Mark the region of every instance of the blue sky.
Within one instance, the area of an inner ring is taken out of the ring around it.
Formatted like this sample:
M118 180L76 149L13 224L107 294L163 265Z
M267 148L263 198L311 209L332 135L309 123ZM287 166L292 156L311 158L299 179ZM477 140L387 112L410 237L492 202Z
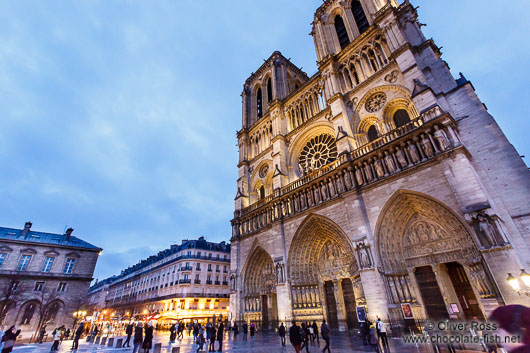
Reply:
M312 75L316 70L313 40L308 34L315 9L321 4L321 0L230 0L154 0L2 1L0 6L0 161L3 171L0 175L0 225L20 228L30 219L35 230L61 233L67 225L75 228L75 234L105 249L96 268L96 277L104 278L181 239L202 236L215 241L229 240L238 157L235 133L241 122L240 94L244 80L276 49ZM418 0L420 19L427 37L433 37L442 50L455 76L461 71L472 81L478 93L520 154L530 156L528 107L530 72L526 66L529 57L530 3L526 0L485 3L479 0L451 1Z

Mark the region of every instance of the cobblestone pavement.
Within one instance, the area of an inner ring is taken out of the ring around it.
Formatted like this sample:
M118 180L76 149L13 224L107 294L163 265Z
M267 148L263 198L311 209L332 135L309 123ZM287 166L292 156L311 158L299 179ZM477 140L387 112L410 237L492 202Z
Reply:
M278 336L271 334L257 334L254 341L249 340L244 342L240 334L236 342L232 337L225 336L225 340L223 343L223 352L251 353L291 353L295 352L289 342L287 337L287 347L282 347ZM355 337L345 335L340 335L332 336L331 351L335 353L354 352L352 353L373 352L368 346L363 346L361 342ZM180 353L195 353L198 345L194 345L191 337L185 335L184 339L173 344L169 344L168 334L157 334L154 339L154 343L162 343L161 353L172 353L172 347L180 347ZM79 348L76 353L102 353L106 352L111 353L131 353L133 348L116 348L88 343L84 340L80 340ZM21 345L14 348L14 353L48 353L52 344L48 342L39 345L33 344ZM403 346L398 339L391 339L390 342L391 347L390 352L417 353L426 353L431 351L427 349L413 346ZM59 349L59 353L65 353L69 352L73 341L69 340L63 342ZM321 352L323 347L322 341L320 347L317 344L309 346L309 352L314 353ZM116 343L118 337L115 337L114 344ZM218 343L216 342L215 348L218 349ZM150 353L156 353L151 350ZM303 352L307 352L304 348Z

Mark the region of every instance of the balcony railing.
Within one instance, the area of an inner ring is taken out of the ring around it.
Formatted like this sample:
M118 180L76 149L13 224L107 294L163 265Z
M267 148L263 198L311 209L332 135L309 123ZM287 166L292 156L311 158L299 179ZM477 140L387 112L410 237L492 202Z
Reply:
M206 284L211 285L212 283L212 281L211 280L207 280L206 283Z
M219 285L222 283L219 281L215 281L215 285Z
M186 267L181 267L180 270L182 272L187 272L192 271L192 267L190 266L184 266Z
M226 286L227 284L228 286L228 282L227 281L223 281L222 284Z
M406 170L419 166L432 160L438 155L460 147L461 143L453 129L455 122L449 114L442 111L438 106L434 106L420 116L401 127L391 131L372 142L364 145L346 155L342 155L340 159L275 191L272 198L267 202L255 207L251 206L236 212L232 224L234 237L250 234L270 225L280 219L287 218L340 196L344 193L354 189L360 189Z
M200 284L201 282L201 280L196 280L195 279L194 284Z
M179 279L179 284L191 284L191 279L181 279L180 281Z

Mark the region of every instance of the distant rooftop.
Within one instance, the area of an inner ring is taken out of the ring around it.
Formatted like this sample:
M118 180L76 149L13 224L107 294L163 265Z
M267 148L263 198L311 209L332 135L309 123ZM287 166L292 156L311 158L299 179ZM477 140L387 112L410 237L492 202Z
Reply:
M87 242L72 235L73 229L69 228L65 234L59 234L40 232L31 230L32 223L27 222L24 229L19 229L0 227L0 241L5 240L30 243L51 245L73 247L97 251L101 251L102 249Z

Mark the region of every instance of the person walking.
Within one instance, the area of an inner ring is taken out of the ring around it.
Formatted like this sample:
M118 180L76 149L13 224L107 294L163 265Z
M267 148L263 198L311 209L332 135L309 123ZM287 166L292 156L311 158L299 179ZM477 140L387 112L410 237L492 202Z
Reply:
M181 340L183 339L183 335L184 327L183 323L179 323L178 326L178 339Z
M169 341L170 343L174 343L176 339L176 335L177 329L175 324L172 324L169 330L170 332L170 336Z
M197 339L197 338L199 334L199 328L198 324L194 324L193 327L193 332L194 340L196 343Z
M123 345L123 347L130 347L130 340L133 333L133 325L134 324L130 323L126 326L125 332L127 336L125 341Z
M81 337L84 331L84 323L81 323L76 330L74 334L72 347L71 350L77 350L78 348L79 340Z
M301 353L301 347L302 339L300 331L300 327L296 326L296 321L292 320L292 325L289 331L290 341L296 353Z
M286 341L285 337L286 333L286 329L283 323L284 322L282 322L278 330L278 331L281 341L282 346L286 346Z
M211 352L215 352L215 342L217 337L216 334L216 330L215 325L211 325L210 329L209 338L209 347L208 351Z
M12 352L13 347L17 338L21 331L17 326L11 326L4 334L2 338L2 342L4 342L4 345L2 349L1 353L8 353Z
M197 337L198 345L197 352L202 351L204 347L204 344L206 340L207 334L205 329L203 326L199 326L198 331Z
M314 333L313 340L314 343L315 338L319 347L320 346L319 335L318 325L317 325L316 321L313 321L312 327L313 329L313 335Z
M306 348L306 352L309 353L308 344L309 346L309 332L306 323L302 323L301 333L302 341L303 342L301 348L302 351L305 347Z
M152 324L150 321L145 328L145 330L144 335L145 333L144 340L142 346L143 350L144 348L144 353L149 353L149 350L152 348L153 334L154 329Z
M242 324L242 331L243 337L243 341L247 341L248 337L248 325L246 321Z
M221 322L218 327L217 332L217 339L219 343L219 347L218 352L221 352L222 350L222 345L224 330L224 326L222 322Z
M331 353L330 348L330 331L327 324L326 325L326 320L323 320L322 324L320 329L321 335L326 344L322 352L326 352Z
M386 327L383 321L379 318L377 320L377 333L382 346L386 353L390 351L388 342L387 333Z
M60 344L62 334L61 327L60 328L56 328L53 333L53 343L51 347L50 351L58 351L59 344Z
M250 333L251 341L254 342L255 328L255 327L254 323L251 323L250 326Z
M370 325L369 332L370 337L369 340L370 345L374 351L374 352L378 353L380 352L379 347L379 340L377 336L377 331L376 326L372 323L368 321L366 322Z
M143 342L143 330L142 325L139 321L134 328L134 334L133 343L134 347L132 353L139 353L139 349Z
M234 321L233 330L234 336L234 340L237 340L237 336L239 333L239 328L236 321L235 323Z
M45 334L46 336L46 325L42 326L39 332L39 337L38 335L37 343L42 344L42 343L44 339Z

